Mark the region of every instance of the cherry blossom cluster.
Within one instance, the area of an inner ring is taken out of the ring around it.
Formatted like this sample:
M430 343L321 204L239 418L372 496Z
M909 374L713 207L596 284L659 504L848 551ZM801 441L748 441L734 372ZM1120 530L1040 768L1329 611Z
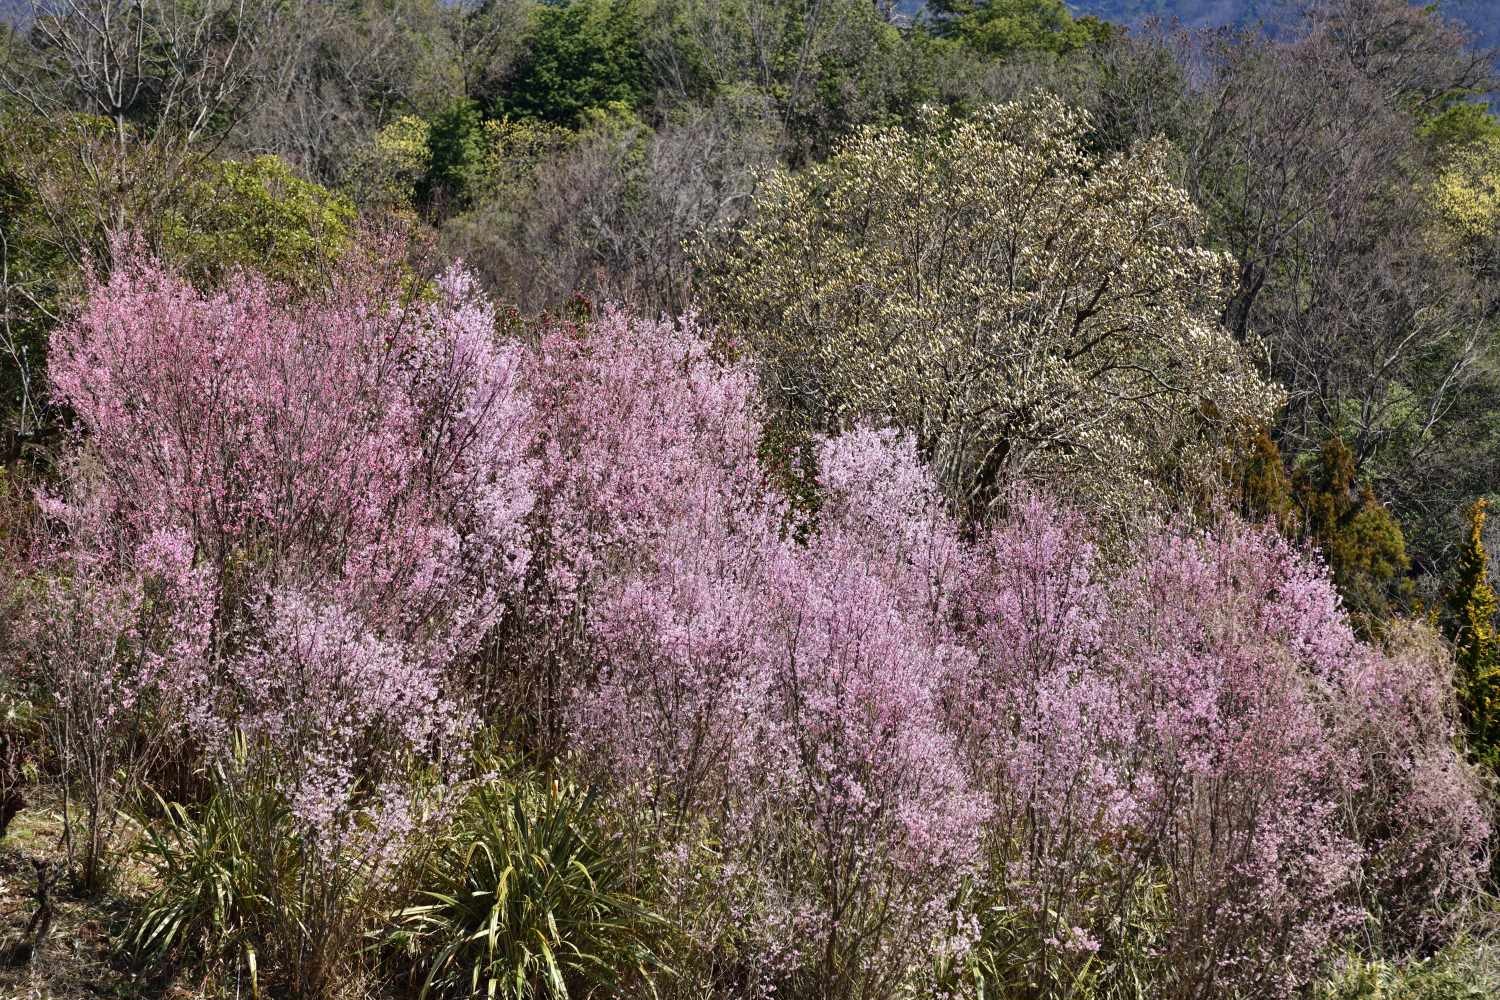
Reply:
M742 990L769 993L811 977L835 995L883 996L986 942L976 899L1030 926L1046 962L1077 963L1130 948L1119 907L1143 883L1162 895L1146 958L1194 995L1292 996L1328 949L1374 913L1397 914L1415 946L1442 934L1446 910L1478 881L1488 829L1477 783L1456 750L1446 658L1413 627L1377 647L1357 640L1317 559L1255 526L1142 527L1128 553L1107 546L1084 514L1017 486L988 524L960 522L911 438L865 426L809 442L814 513L798 516L761 461L767 424L753 370L693 319L648 322L612 309L580 322L550 322L532 344L501 340L491 309L461 269L425 287L361 250L321 290L293 292L247 275L205 294L141 253L127 254L52 344L52 389L76 417L81 439L45 509L56 529L48 570L58 586L110 602L50 632L43 601L31 635L119 713L150 704L210 756L241 735L312 833L337 840L367 815L385 846L411 825L409 768L461 755L499 690L477 661L503 652L517 712L554 710L566 744L630 815L647 816L672 893L701 892L709 864ZM108 624L109 643L86 638L91 622ZM68 643L90 656L82 680Z

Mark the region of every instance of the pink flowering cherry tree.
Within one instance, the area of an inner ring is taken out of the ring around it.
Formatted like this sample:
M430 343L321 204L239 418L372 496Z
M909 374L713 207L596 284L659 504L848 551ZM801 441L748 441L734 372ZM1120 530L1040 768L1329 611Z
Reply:
M498 618L530 555L522 524L533 503L528 404L518 385L520 351L497 344L492 311L463 270L451 269L426 290L378 260L398 248L378 245L353 252L322 289L303 294L242 274L217 292L201 292L136 247L120 254L110 277L92 282L85 307L54 336L50 361L52 391L75 417L83 445L66 467L63 486L45 505L58 530L57 563L68 577L141 581L167 623L150 638L144 664L117 693L123 701L148 695L179 725L183 740L213 755L241 733L310 832L336 838L355 808L400 828L405 796L397 777L408 758L441 754L465 714L460 668Z
M1474 891L1486 863L1487 805L1456 744L1448 657L1412 625L1378 646L1358 641L1317 559L1253 525L1142 526L1128 552L1106 543L1083 514L1020 489L993 524L960 523L909 436L866 426L810 442L813 513L802 523L761 465L767 435L754 371L694 320L644 321L618 309L544 326L534 342L502 341L491 309L460 268L426 285L378 262L391 246L356 250L323 288L295 293L247 275L204 293L133 247L53 340L51 386L76 418L80 442L43 506L54 530L36 610L23 632L75 732L101 734L70 746L106 786L150 723L193 765L224 763L243 738L251 767L285 799L313 852L376 870L412 828L410 770L468 752L479 723L521 717L531 750L565 752L606 791L618 827L656 848L668 907L707 953L715 984L738 994L874 999L951 989L969 960L1002 955L1022 996L1077 976L1147 975L1165 997L1291 998L1358 926L1393 919L1413 949L1442 942L1450 910Z
M1133 553L1104 552L1085 518L1034 495L1017 494L1008 517L980 530L961 531L911 442L894 432L856 429L816 444L818 512L809 532L790 532L786 503L758 472L753 453L762 433L752 383L738 364L718 358L699 329L633 321L615 312L546 341L536 372L568 373L537 390L556 407L542 475L557 523L590 526L555 589L572 593L585 652L569 689L572 739L608 780L683 846L711 842L733 901L727 918L742 961L724 974L746 991L815 984L837 995L891 995L972 947L1003 946L959 898L965 885L1034 939L1025 978L1145 962L1184 996L1225 989L1278 999L1296 994L1330 950L1375 913L1367 889L1378 880L1437 913L1474 889L1486 835L1477 783L1456 752L1446 682L1403 650L1357 642L1322 567L1263 529L1229 522L1216 531L1149 528ZM1397 865L1393 844L1420 848L1420 859ZM1429 792L1413 786L1415 773L1443 777Z
M585 331L563 330L544 341L540 371L568 373L536 392L562 409L545 420L552 431L541 478L557 524L587 525L589 543L561 563L558 590L576 589L583 599L589 670L570 711L574 737L628 799L655 817L666 837L691 852L707 832L730 890L726 918L747 957L731 975L747 990L789 987L806 975L853 995L896 989L931 946L959 880L975 866L984 802L971 788L937 706L937 685L964 651L944 640L941 577L956 565L956 539L930 535L947 527L937 496L904 439L870 432L827 443L824 460L834 480L821 529L806 544L788 536L786 504L769 488L755 458L761 433L751 379L742 367L720 360L696 327L634 321L612 312Z

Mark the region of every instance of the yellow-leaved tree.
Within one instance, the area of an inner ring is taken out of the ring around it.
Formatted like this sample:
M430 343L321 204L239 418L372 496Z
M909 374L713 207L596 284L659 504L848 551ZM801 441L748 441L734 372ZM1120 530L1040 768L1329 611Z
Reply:
M1487 252L1500 236L1500 135L1480 139L1461 148L1451 155L1446 166L1437 176L1433 185L1433 198L1446 240L1455 252L1469 255Z
M1118 156L1098 157L1087 149L1088 115L1047 98L987 108L966 119L927 109L913 128L877 127L859 132L825 163L765 178L751 223L705 244L700 257L701 292L710 317L753 349L786 411L811 430L865 421L911 429L959 506L971 517L982 517L1011 482L1021 477L1106 511L1201 495L1222 478L1223 458L1275 412L1281 394L1258 376L1249 351L1217 321L1230 261L1198 244L1199 220L1187 194L1170 179L1166 142L1147 143Z

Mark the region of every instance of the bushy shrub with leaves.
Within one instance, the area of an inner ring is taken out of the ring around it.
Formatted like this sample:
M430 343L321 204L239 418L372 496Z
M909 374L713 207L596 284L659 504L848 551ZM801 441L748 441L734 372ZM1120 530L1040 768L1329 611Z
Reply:
M165 252L186 271L220 279L236 269L256 270L279 282L295 284L321 279L348 250L354 223L354 206L347 198L298 177L285 162L274 156L261 156L241 161L210 161L190 182L160 223Z
M1469 508L1464 542L1459 554L1458 577L1448 600L1449 629L1455 648L1460 698L1473 752L1493 768L1500 760L1500 669L1500 619L1500 600L1491 581L1490 564L1484 540L1488 503L1480 498Z
M1490 134L1460 147L1453 151L1432 183L1431 197L1434 203L1439 224L1435 226L1437 242L1448 244L1465 260L1487 262L1494 260L1496 238L1500 233L1500 195L1497 191L1497 182L1500 178L1500 136Z
M140 854L154 876L154 888L136 915L128 943L139 958L162 962L191 952L206 960L241 964L255 996L260 995L260 967L271 948L267 933L280 921L294 926L300 915L289 907L284 891L288 880L296 877L297 836L293 817L280 797L265 788L234 789L221 780L203 803L191 807L157 798L141 819L145 834Z

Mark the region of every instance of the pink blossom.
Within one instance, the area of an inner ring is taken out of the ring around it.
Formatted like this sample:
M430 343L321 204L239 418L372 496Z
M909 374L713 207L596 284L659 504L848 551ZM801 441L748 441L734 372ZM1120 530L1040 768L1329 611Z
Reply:
M237 277L220 292L203 293L134 248L123 248L112 275L89 286L87 304L53 338L49 372L56 397L76 414L84 446L67 467L64 490L46 509L66 532L60 556L116 581L142 580L169 623L147 650L148 669L135 679L175 709L194 739L212 748L239 731L268 756L266 773L282 782L310 828L328 831L353 807L356 786L372 792L405 754L435 747L462 715L457 673L498 620L530 557L523 523L533 504L528 402L519 387L520 351L497 343L491 309L461 269L442 275L430 297L411 297L401 276L357 250L321 291L304 296L252 276Z

